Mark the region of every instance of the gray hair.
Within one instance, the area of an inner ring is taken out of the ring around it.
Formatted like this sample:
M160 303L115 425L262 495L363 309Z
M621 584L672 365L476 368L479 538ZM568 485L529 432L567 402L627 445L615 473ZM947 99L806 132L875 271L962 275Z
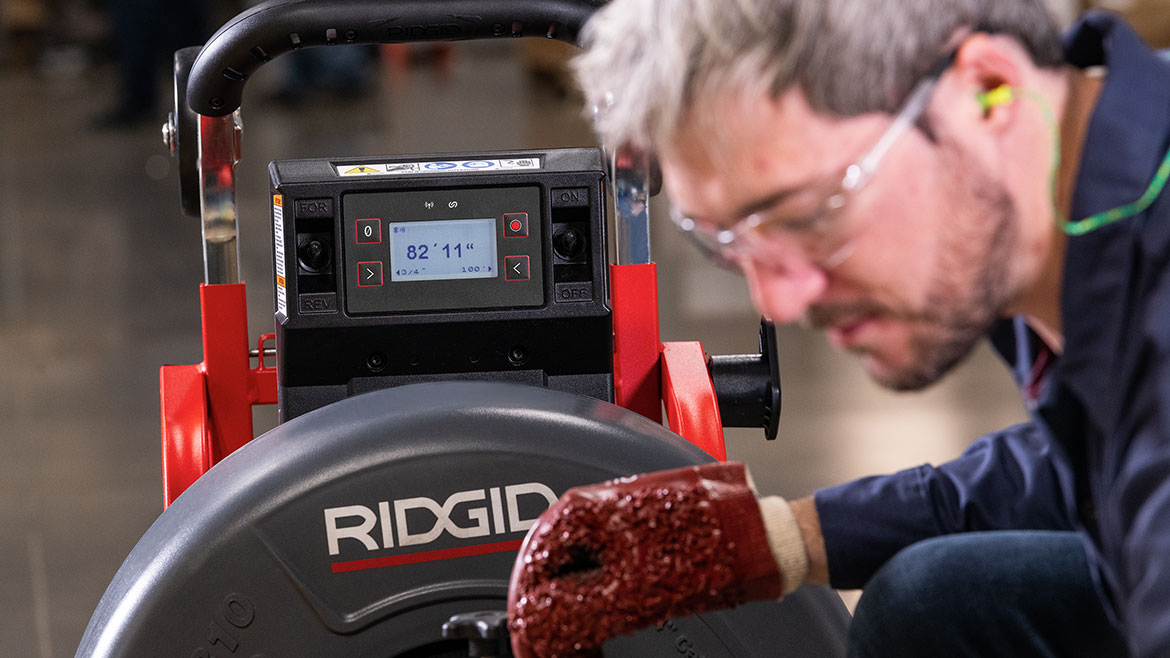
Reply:
M589 105L606 108L597 126L606 143L629 143L645 149L670 142L683 121L713 122L709 105L698 101L742 93L768 93L775 97L797 84L814 110L845 117L874 111L893 112L937 60L956 31L965 27L1016 37L1039 67L1054 68L1063 64L1060 34L1043 0L616 0L593 16L582 36L584 51L573 63Z

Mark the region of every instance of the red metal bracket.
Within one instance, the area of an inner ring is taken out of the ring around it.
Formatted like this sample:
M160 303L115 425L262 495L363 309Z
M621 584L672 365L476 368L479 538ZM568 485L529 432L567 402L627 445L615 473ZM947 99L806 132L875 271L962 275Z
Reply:
M671 430L679 434L721 462L726 460L726 452L723 430L713 383L710 376L704 351L699 342L671 342L662 344L661 359L662 383L662 400L666 409L668 424Z
M200 292L204 361L197 366L164 366L160 373L164 491L164 504L168 505L192 483L212 466L253 438L252 405L269 404L276 402L276 371L264 363L264 345L273 335L262 336L259 341L259 366L250 368L247 328L245 285L239 284L201 285Z
M208 434L206 385L203 370L197 365L180 366L163 366L160 372L162 455L164 507L168 505L211 466Z
M258 364L256 368L250 370L250 396L253 405L262 404L277 404L277 380L275 367L268 367L265 363L265 348L266 343L275 341L275 334L262 334L258 339L257 344Z
M662 406L666 407L668 427L720 461L727 459L723 431L714 389L701 345L697 342L679 343L659 343L659 334L656 266L652 264L611 265L611 303L613 310L615 403L658 422L662 422Z
M206 378L211 462L216 463L252 439L251 394L249 371L249 340L247 330L245 289L243 284L220 284L200 286L204 359L201 365Z
M661 385L659 361L659 332L656 265L650 264L611 265L610 274L614 337L614 372L615 404L636 412L656 422L661 422Z

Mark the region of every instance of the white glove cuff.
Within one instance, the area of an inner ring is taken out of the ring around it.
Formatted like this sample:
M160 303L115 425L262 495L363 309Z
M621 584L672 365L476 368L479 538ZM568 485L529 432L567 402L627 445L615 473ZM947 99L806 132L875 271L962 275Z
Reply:
M759 499L758 502L772 553L776 560L783 578L782 595L787 595L802 585L807 577L809 569L809 559L801 530L788 502L780 497L772 496Z

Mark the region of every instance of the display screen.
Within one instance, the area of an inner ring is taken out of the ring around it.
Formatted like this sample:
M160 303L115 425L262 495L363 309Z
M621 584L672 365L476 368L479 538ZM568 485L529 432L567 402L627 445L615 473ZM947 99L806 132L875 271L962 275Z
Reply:
M546 245L541 190L534 186L503 186L463 189L426 189L383 192L353 192L342 196L347 311L353 314L533 307L545 304L546 290L544 252Z
M401 222L390 222L389 235L391 282L493 278L498 276L495 218Z

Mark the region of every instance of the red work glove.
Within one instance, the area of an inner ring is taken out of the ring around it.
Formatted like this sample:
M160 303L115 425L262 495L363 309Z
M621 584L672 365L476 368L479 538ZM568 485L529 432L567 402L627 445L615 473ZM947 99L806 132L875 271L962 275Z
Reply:
M750 601L781 598L783 582L757 502L743 464L712 464L658 472L572 489L542 515L528 533L513 569L508 602L509 625L516 658L565 658L569 656L599 655L602 642L677 617L730 607Z

